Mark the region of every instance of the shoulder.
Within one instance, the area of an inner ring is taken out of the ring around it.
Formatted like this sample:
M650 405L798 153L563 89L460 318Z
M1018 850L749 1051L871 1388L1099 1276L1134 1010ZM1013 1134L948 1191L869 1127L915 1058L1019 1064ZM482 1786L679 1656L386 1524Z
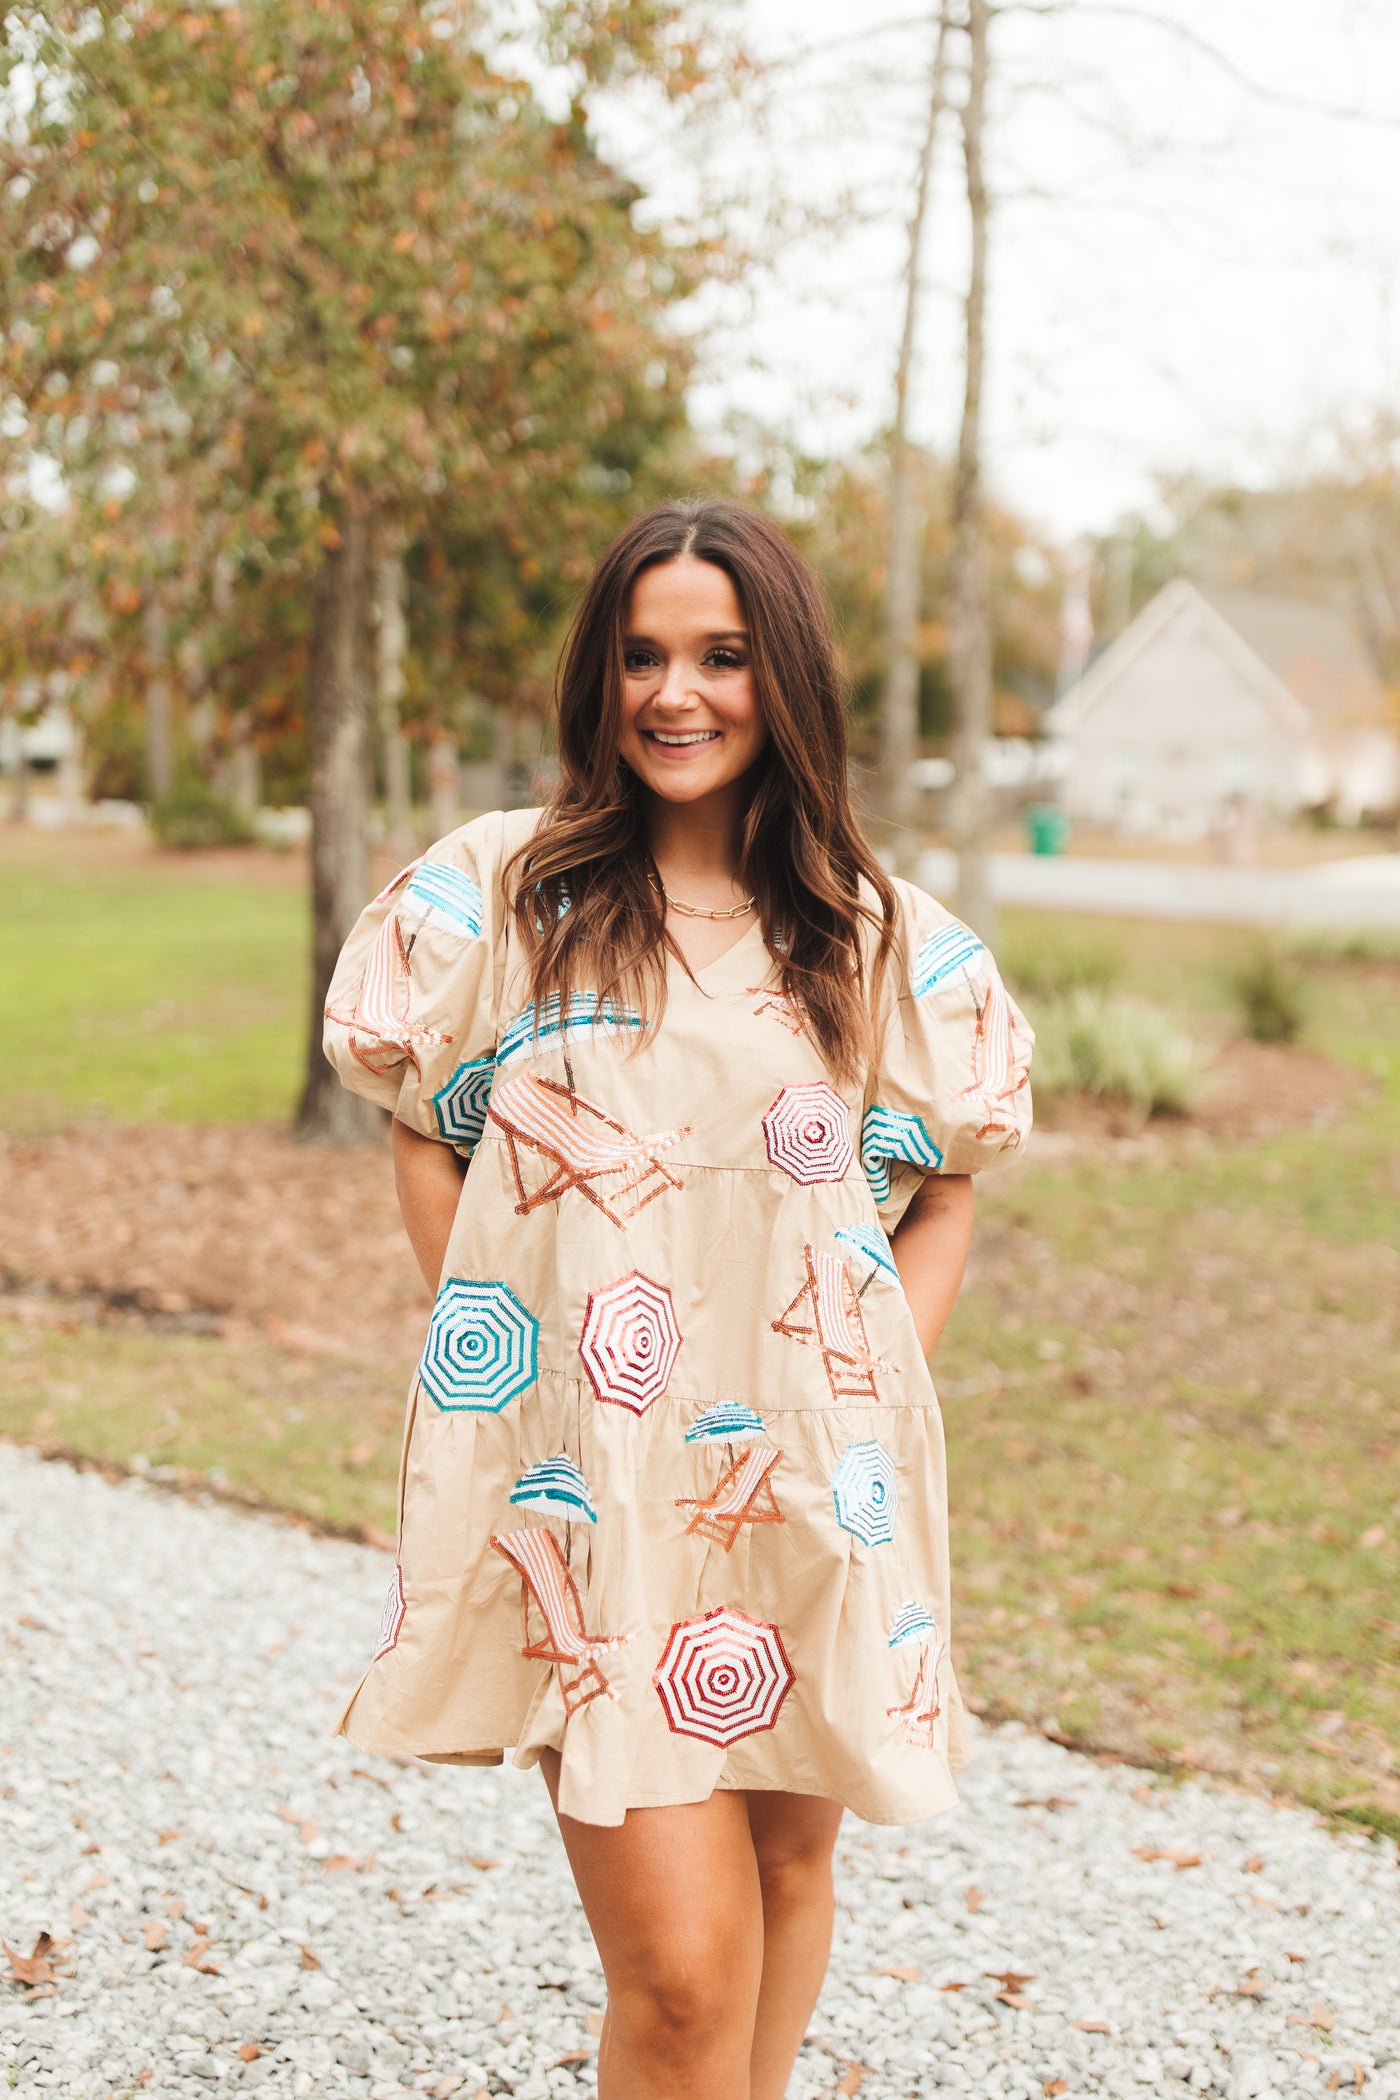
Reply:
M969 972L976 976L982 974L990 964L988 952L980 938L935 897L908 881L892 877L897 903L896 937L899 969L907 982L907 991L918 1000L934 992L946 981Z

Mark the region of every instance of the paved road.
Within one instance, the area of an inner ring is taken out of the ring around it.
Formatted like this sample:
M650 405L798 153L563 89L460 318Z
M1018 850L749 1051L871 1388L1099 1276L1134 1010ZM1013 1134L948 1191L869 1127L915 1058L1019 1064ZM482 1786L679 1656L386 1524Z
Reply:
M1280 928L1400 928L1400 854L1358 856L1286 870L996 852L992 857L992 883L998 901L1044 908ZM951 899L957 887L954 855L942 849L926 851L920 862L919 882L935 895Z
M0 1938L27 1957L42 1930L62 1941L55 1992L30 1997L0 1982L0 2088L80 2100L183 2100L220 2091L306 2099L542 2099L591 2092L602 1981L537 1774L449 1771L367 1757L327 1734L332 1715L376 1635L388 1557L233 1511L76 1473L0 1443ZM836 1953L790 2100L909 2100L951 2092L998 2100L1101 2095L1262 2100L1364 2089L1371 2100L1400 2097L1400 1879L1394 1847L1326 1833L1307 1813L1081 1760L1022 1730L983 1731L958 1812L913 1829L875 1830L848 1819L839 1845Z

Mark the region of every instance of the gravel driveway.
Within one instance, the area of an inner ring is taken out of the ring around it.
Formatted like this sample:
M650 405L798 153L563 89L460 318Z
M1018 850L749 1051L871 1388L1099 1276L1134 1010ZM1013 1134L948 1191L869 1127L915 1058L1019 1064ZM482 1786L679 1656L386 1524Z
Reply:
M0 1936L23 1958L45 1930L60 1942L57 1986L0 1983L0 2072L17 2092L54 2091L75 2099L260 2091L266 2095L516 2094L519 2100L591 2090L602 1981L536 1775L462 1773L367 1759L327 1734L333 1710L375 1637L387 1559L263 1519L73 1472L0 1445ZM1019 1730L982 1731L959 1813L913 1830L877 1832L848 1819L839 1851L839 1916L833 1968L791 2091L890 2100L947 2090L986 2096L1218 2093L1235 2097L1366 2090L1372 2100L1400 2097L1400 1880L1394 1847L1329 1834L1305 1813L1082 1760Z

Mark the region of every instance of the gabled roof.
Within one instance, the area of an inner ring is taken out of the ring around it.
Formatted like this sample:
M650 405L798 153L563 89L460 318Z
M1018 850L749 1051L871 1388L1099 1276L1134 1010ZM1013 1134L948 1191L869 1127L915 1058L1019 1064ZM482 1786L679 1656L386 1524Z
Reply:
M1249 591L1208 588L1204 595L1304 706L1320 727L1389 726L1387 694L1355 625L1335 609L1304 600Z
M1283 725L1300 734L1312 725L1304 703L1198 588L1183 577L1166 585L1046 715L1046 727L1052 735L1070 733L1126 677L1139 659L1179 622L1204 632L1207 639Z

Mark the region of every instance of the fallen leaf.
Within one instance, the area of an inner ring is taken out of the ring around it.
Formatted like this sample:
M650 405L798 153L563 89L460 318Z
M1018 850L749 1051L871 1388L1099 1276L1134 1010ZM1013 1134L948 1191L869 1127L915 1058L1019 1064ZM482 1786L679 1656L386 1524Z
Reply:
M432 2089L435 2100L451 2100L451 2096L459 2091L464 2081L458 2074L446 2074L440 2078Z
M1300 1964L1305 1962L1309 1958L1305 1953L1294 1951L1286 1950L1286 1958L1289 1962Z
M148 1921L143 1928L143 1935L147 1951L157 1952L166 1945L168 1933L166 1921L162 1919L154 1919Z
M1019 1993L1026 1983L1036 1980L1034 1974L1023 1974L1009 1969L1003 1972L983 1972L989 1979L997 1982L1002 1993Z
M875 1976L889 1977L904 1983L914 1983L920 1980L923 1972L921 1967L910 1965L895 1965L886 1967L873 1969L870 1973Z
M365 1861L349 1855L333 1854L325 1858L322 1863L323 1871L329 1873L348 1870L361 1871L365 1865Z
M1326 2007L1319 2002L1314 2005L1309 2018L1309 2024L1320 2031L1330 2031L1335 2025L1334 2017Z
M1074 1798L1052 1795L1045 1797L1021 1797L1013 1803L1018 1808L1041 1808L1053 1812L1071 1808L1077 1804Z
M951 1981L939 1987L940 1991L946 1993L958 1993L968 1988L967 1982L959 1981Z
M562 2068L585 2062L593 2061L593 2051L586 2049L578 2049L567 2052L553 2062L553 2068Z
M210 1941L207 1937L198 1937L183 1957L183 1965L205 1974L216 1975L220 1973L218 1965L209 1959Z
M179 1830L171 1828L158 1831L157 1836L158 1844L162 1847L178 1840L182 1834Z
M262 2054L259 2045L250 2042L239 2046L236 2052L237 2057L245 2062L251 2062L257 2060Z
M1013 2009L1034 2009L1034 2000L1025 1993L1001 1991L995 1994L998 2001L1005 2004Z
M479 1871L487 1871L499 1868L501 1864L499 1860L483 1857L467 1856L467 1863Z
M74 1931L80 1930L89 1923L89 1914L79 1902L75 1900L71 1906L70 1917L70 1928Z
M370 1771L365 1768L355 1767L351 1769L353 1776L359 1777L375 1784L385 1790L391 1790L391 1783L381 1776Z
M165 1907L166 1915L177 1919L183 1917L186 1906L183 1900L178 1898L168 1898Z
M1179 1872L1202 1865L1202 1855L1181 1850L1160 1848L1148 1846L1133 1847L1134 1856L1146 1862L1168 1861Z
M585 2021L586 2029L589 2034L595 2036L600 2036L603 2030L605 2015L595 2010L589 2010L586 2014Z
M1085 2033L1112 2034L1112 2024L1105 2020L1076 2020L1068 2024Z
M21 1955L6 1942L0 1942L12 1969L12 1980L31 1990L49 1991L56 1988L59 1978L72 1973L72 1966L61 1961L69 1942L57 1940L45 1930L38 1934L30 1955Z
M498 2016L498 2024L502 2024L510 2020L514 2019L515 2015L512 2008L502 2001Z
M1242 1867L1243 1872L1251 1875L1260 1873L1263 1869L1265 1863L1262 1855L1254 1854L1245 1860Z
M1056 2078L1048 2081L1042 2081L1042 2090L1048 2100L1054 2100L1054 2097L1064 2093L1069 2089L1064 2079Z
M973 1886L966 1891L966 1907L969 1913L976 1914L981 1910L984 1900L983 1892L977 1887Z
M305 1970L315 1970L321 1967L320 1957L307 1945L300 1945L300 1967Z
M866 2077L870 2075L869 2067L856 2063L852 2063L836 2090L837 2094L843 2096L843 2100L850 2100L850 2096L855 2095Z
M1251 1971L1236 1987L1236 1995L1258 1997L1264 1995L1269 1987L1269 1979L1260 1975L1255 1971Z

